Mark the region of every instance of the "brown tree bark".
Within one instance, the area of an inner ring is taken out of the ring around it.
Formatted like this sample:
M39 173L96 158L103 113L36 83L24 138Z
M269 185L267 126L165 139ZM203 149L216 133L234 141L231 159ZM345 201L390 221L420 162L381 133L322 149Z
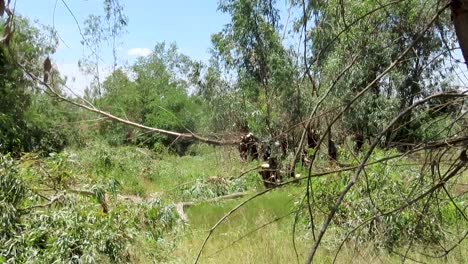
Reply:
M453 22L458 40L461 48L465 63L468 69L468 0L452 0L450 4L451 4L452 16Z

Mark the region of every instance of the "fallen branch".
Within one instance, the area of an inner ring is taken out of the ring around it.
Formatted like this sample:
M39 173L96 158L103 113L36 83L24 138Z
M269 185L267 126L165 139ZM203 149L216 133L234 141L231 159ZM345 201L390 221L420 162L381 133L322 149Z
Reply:
M373 152L379 141L375 140L360 163L353 176L345 187L341 192L336 202L323 222L319 233L312 247L305 263L308 264L312 263L315 255L324 235L327 230L339 207L342 203L348 193L357 181L368 160ZM444 8L440 9L423 31L418 35L408 48L401 53L397 59L367 86L352 99L348 105L332 122L336 122L343 112L349 108L353 102L359 98L366 92L378 81L382 78L396 66L418 41L420 41L421 37L430 27L448 6L447 4ZM388 125L379 135L376 139L380 139L388 130L390 130L401 117L413 108L420 105L433 98L444 96L452 96L448 94L441 93L436 95L430 96L422 100L417 102L403 111L394 119ZM309 168L309 175L310 175L312 165ZM309 183L311 178L309 177Z
M120 123L138 128L149 132L158 133L166 135L175 137L181 139L195 140L203 142L208 144L215 145L235 145L239 143L238 141L222 141L203 137L193 133L189 131L189 133L183 133L151 127L112 115L113 114L101 110L97 108L93 105L88 102L89 105L82 104L64 96L57 92L40 78L29 71L21 64L17 63L18 67L19 67L29 76L34 80L40 84L47 88L47 92L59 99L73 105L98 114L109 119Z
M188 217L185 212L184 209L185 208L196 205L196 204L205 203L211 203L220 201L224 200L235 199L243 197L247 195L249 193L245 192L238 192L236 193L229 194L227 195L221 196L206 200L202 201L194 202L181 202L176 204L176 210L178 214L181 221L186 222L188 221Z
M247 174L253 171L255 171L261 168L262 165L261 164L253 168L248 169L244 171L240 174L234 177L230 177L229 180L237 179L242 177Z
M25 213L26 213L34 209L45 208L46 208L52 205L57 202L58 202L62 199L63 199L64 196L63 193L52 198L49 198L49 202L45 204L38 205L32 206L27 208L19 209L20 212Z

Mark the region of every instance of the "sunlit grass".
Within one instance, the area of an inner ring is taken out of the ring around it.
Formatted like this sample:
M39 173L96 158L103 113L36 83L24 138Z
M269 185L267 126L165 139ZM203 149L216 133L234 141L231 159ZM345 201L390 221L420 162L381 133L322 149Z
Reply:
M296 240L297 257L294 251L292 239L292 231L294 219L294 214L287 216L295 206L292 201L288 199L292 195L286 190L272 193L247 205L229 218L215 230L203 251L200 263L298 263L303 263L307 257L313 242L310 230L299 224L297 227ZM188 209L190 221L178 239L175 249L170 259L172 263L193 263L200 248L210 228L227 212L240 201L230 201L216 204L204 204ZM348 242L344 244L336 259L336 263L401 263L403 257L383 249L379 249L369 244ZM435 259L424 256L420 253L430 254L429 248L424 248L416 245L409 253L407 263L414 263L411 259L415 259L424 263L466 263L468 256L466 250L468 243L465 243L446 258ZM313 263L331 263L335 257L336 249L328 243L336 240L333 227L325 235L324 241L315 258ZM395 251L401 254L405 253L406 248L401 248Z
M228 218L212 235L203 252L201 263L287 263L295 259L292 241L292 225L294 216L291 212L294 208L294 197L286 190L274 191L247 204ZM174 262L189 263L193 261L209 229L229 210L240 201L229 201L216 204L205 204L187 209L190 221L181 240L174 254ZM298 252L303 252L305 248L300 247Z
M256 166L257 162L245 163L240 161L236 148L215 148L203 145L196 146L194 155L180 156L168 154L161 156L156 155L150 151L133 147L111 147L99 144L75 151L81 163L81 174L94 178L115 178L122 183L121 195L138 195L144 197L156 195L167 203L176 203L182 201L201 201L210 197L203 197L204 192L188 191L191 187L212 177L219 177L227 179L234 178L243 172ZM296 240L297 257L294 250L292 232L294 221L294 210L304 194L305 183L288 186L271 192L247 204L231 216L215 230L203 251L200 263L295 263L299 258L299 263L303 263L309 252L313 242L310 229L305 226L306 221L300 221L296 227ZM213 203L201 203L186 209L190 221L175 234L168 235L167 240L173 242L167 251L168 257L162 262L181 263L192 263L210 228L227 212L238 204L263 188L259 175L254 171L243 176L244 181L241 186L250 194L243 198ZM401 257L368 244L347 242L337 256L337 263L401 263ZM331 226L325 236L314 263L331 263L335 257L336 245L340 238L335 226ZM144 252L153 250L146 239L139 238L136 243L133 259L139 263L152 263L156 260ZM463 263L468 257L464 250L467 246L465 241L464 245L442 260L447 263ZM409 257L428 263L441 263L439 259L428 258L414 252L426 252L419 245L410 251ZM344 174L327 176L326 181L315 181L314 184L331 184L344 179ZM318 161L319 168L333 169L329 162L323 159ZM305 175L307 170L302 167L300 174ZM318 229L322 219L316 219ZM397 251L404 254L406 249L402 248ZM207 186L201 185L202 190Z

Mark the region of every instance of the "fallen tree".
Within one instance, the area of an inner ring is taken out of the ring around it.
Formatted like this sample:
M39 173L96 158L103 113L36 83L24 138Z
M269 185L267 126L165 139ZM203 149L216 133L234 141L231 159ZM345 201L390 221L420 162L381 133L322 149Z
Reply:
M138 128L149 132L158 133L166 135L175 137L177 139L181 139L196 140L205 143L213 145L235 145L239 144L239 141L227 140L220 140L203 137L194 133L190 131L187 133L183 133L151 127L122 118L115 116L108 112L99 109L89 102L81 98L86 104L80 103L57 92L47 83L43 81L43 80L26 69L23 65L17 64L28 76L46 88L45 92L54 97L60 100L100 115L113 121Z

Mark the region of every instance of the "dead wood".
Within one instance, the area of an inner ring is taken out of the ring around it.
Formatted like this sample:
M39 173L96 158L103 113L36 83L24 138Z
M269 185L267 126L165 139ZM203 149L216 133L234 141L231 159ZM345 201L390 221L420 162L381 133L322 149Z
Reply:
M221 196L206 200L202 201L194 202L181 202L176 204L175 207L181 221L186 222L188 221L188 217L184 210L185 208L196 205L196 204L205 203L213 203L218 202L224 200L235 199L243 197L249 193L247 192L239 192L230 194L222 196Z

